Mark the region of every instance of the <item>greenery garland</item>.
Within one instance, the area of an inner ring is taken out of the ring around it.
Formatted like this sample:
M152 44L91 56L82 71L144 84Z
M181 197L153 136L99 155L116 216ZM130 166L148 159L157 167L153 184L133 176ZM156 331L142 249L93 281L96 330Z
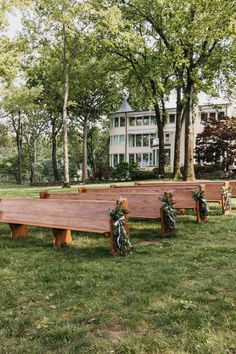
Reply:
M174 207L173 195L171 193L167 193L165 192L162 198L163 207L164 221L165 228L167 232L171 232L175 230L176 223L176 219L177 211Z
M221 192L224 198L224 211L231 211L232 205L232 193L231 195L232 188L230 187L222 187L221 190Z
M201 218L206 218L209 214L209 209L205 195L204 191L200 190L194 190L192 196L195 201L199 201L200 215Z
M128 212L128 210L124 208L121 201L119 201L115 209L111 209L109 210L109 214L113 222L113 245L114 251L119 253L121 255L125 255L128 250L130 250L131 246L130 240L125 228L125 222L126 224L125 216Z

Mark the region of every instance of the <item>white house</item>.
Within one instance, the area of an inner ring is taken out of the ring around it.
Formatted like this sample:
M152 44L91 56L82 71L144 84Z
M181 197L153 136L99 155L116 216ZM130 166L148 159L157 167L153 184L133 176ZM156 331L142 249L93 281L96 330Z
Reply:
M158 167L158 151L159 147L157 135L157 128L155 120L155 115L154 111L133 111L125 98L119 110L109 116L110 122L110 146L109 150L110 158L110 166L114 167L119 163L123 161L128 162L137 162L140 168L147 169ZM225 99L216 99L212 101L209 97L202 95L199 98L199 103L195 109L195 113L194 134L195 136L203 130L203 126L202 122L209 117L236 116L236 103ZM168 120L164 129L166 162L166 166L172 169L174 161L174 144L175 128L176 110L174 101L166 104L168 115ZM182 131L181 146L181 164L184 164L184 135Z

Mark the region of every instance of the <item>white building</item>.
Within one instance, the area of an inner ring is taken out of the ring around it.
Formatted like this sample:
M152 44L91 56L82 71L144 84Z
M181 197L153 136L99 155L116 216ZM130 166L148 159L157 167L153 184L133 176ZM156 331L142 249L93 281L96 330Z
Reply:
M128 162L137 162L140 168L146 169L158 167L158 153L159 147L157 135L157 129L154 111L133 111L126 99L125 99L118 111L109 116L110 122L110 147L109 151L110 157L110 166L114 167L119 163L123 161ZM202 122L209 117L236 116L236 103L225 99L219 99L212 101L207 96L201 95L199 99L199 103L195 110L194 137L203 130L203 126ZM174 143L175 129L176 109L174 103L167 103L168 119L164 129L166 162L166 166L172 169L174 161ZM184 135L182 131L181 144L181 166L184 162Z

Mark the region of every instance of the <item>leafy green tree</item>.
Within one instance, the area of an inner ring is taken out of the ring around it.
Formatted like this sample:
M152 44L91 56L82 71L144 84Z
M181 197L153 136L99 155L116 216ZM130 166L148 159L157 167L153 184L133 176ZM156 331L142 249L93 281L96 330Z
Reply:
M178 113L183 112L184 117L181 123L185 122L185 153L184 176L186 180L194 179L193 156L193 146L194 142L193 137L194 107L197 101L197 95L201 90L205 90L207 85L212 85L215 78L214 73L217 73L225 60L229 60L229 47L235 46L234 40L236 3L232 0L219 1L215 0L208 2L200 0L190 0L192 1L178 0L174 1L170 0L147 1L139 0L127 0L115 2L123 12L128 12L130 17L138 25L141 20L152 35L154 42L160 40L164 43L168 57L173 59L175 76L177 77L176 88L181 90L182 96L179 102L184 105L182 109L177 108ZM119 20L113 15L112 22L116 30L119 27ZM150 40L150 46L154 45Z
M101 125L102 119L106 114L110 112L113 102L117 100L118 92L115 78L107 69L107 65L106 61L96 57L90 49L79 62L75 62L74 78L71 81L71 86L72 90L71 95L72 102L69 108L70 116L76 129L80 132L83 142L83 179L84 181L88 179L88 134L90 137L90 150L96 129L95 127L99 124ZM94 168L94 172L96 171L95 162L94 160L92 164ZM90 162L92 161L91 156L91 149L90 151ZM106 158L108 158L108 152L105 148L107 154Z
M61 106L63 125L64 168L64 186L69 186L69 167L68 144L68 111L69 89L70 78L72 75L75 59L85 50L86 44L86 38L89 32L89 24L86 19L86 8L85 4L71 0L37 0L33 8L28 15L28 17L25 21L25 25L29 27L34 34L34 37L39 36L36 40L40 46L37 51L38 55L47 55L48 51L53 50L55 54L55 61L60 64L61 68L60 72L63 77L63 98Z
M23 181L22 177L23 151L24 127L26 124L27 119L30 119L29 115L37 106L35 102L40 94L41 90L41 87L37 87L30 89L24 86L16 87L17 86L12 86L3 91L3 97L1 105L3 111L4 116L8 118L8 123L15 137L15 141L17 150L17 183L21 185Z

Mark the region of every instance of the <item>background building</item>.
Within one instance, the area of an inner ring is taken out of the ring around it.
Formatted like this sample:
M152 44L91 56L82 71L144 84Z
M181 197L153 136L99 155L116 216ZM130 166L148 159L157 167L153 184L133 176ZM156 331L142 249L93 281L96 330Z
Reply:
M159 145L157 135L157 129L154 111L133 111L125 98L119 110L109 116L110 122L110 146L109 150L110 158L110 166L114 167L119 163L123 161L128 162L137 162L140 168L147 169L151 169L158 166L158 159ZM207 96L201 95L198 106L196 106L195 113L194 134L195 136L203 130L203 122L211 117L236 116L236 104L225 99L218 99L211 102ZM166 106L168 114L168 118L164 130L165 144L166 166L172 169L174 161L174 148L175 130L176 110L174 102L168 102ZM181 164L184 164L184 135L182 131L181 144Z

